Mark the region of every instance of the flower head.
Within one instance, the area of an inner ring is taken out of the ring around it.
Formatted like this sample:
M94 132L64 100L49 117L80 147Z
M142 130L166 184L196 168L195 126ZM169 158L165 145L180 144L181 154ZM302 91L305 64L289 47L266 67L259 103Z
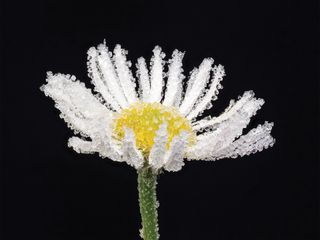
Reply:
M229 105L223 113L216 117L206 117L199 120L205 110L212 107L212 103L217 97L224 74L224 69L221 65L213 66L213 59L209 58L203 60L199 67L191 71L189 79L185 84L182 66L183 53L177 50L173 52L172 57L168 62L168 72L164 74L165 55L159 46L154 48L149 71L144 58L139 58L136 64L136 81L130 69L131 65L126 58L127 52L118 44L111 53L104 43L95 48L91 47L88 52L88 72L94 86L95 95L73 76L68 75L48 73L47 83L41 87L44 93L55 101L57 107L61 112L61 116L67 123L80 137L70 137L68 145L79 153L98 153L101 157L127 163L137 169L148 166L156 172L162 169L169 171L179 171L184 164L184 159L193 160L215 160L223 158L243 156L260 151L273 145L275 141L270 134L273 124L267 122L249 131L246 135L242 135L242 130L248 126L251 117L255 115L264 103L262 99L255 98L252 91L245 92L237 101L231 100Z

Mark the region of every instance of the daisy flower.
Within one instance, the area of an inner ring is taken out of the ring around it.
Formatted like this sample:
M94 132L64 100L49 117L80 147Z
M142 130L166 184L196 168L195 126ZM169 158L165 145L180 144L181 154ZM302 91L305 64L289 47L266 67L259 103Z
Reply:
M165 55L159 46L154 47L149 69L144 58L138 58L136 65L136 77L131 73L131 63L126 59L127 51L117 44L112 53L104 44L89 49L87 62L89 76L94 87L94 93L72 75L47 73L47 83L40 88L44 93L55 101L55 105L61 112L60 116L77 135L69 139L68 146L72 148L79 153L97 153L103 158L107 158L119 162L124 162L137 169L140 211L142 219L142 228L140 234L146 240L159 239L157 217L156 182L158 174L164 171L180 171L187 160L203 160L210 161L247 155L260 151L273 145L275 141L270 134L273 124L268 122L258 126L242 136L242 133L249 123L251 117L255 115L264 103L264 99L256 98L252 91L247 91L236 100L231 100L229 105L222 114L216 117L207 116L201 119L204 111L211 108L221 88L221 82L225 74L223 66L219 65L213 67L213 58L205 58L198 68L194 68L190 73L188 80L184 81L185 77L183 73L182 64L184 53L177 50L173 52L170 60L164 61ZM167 62L168 68L167 72L163 71Z

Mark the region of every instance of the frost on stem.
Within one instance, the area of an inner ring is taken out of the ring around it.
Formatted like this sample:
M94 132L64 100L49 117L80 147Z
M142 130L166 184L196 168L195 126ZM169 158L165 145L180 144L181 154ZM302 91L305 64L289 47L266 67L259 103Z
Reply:
M159 238L158 216L157 212L158 204L156 196L157 177L150 168L143 168L138 171L138 184L139 198L140 212L142 220L142 225L141 234L144 240L158 240Z

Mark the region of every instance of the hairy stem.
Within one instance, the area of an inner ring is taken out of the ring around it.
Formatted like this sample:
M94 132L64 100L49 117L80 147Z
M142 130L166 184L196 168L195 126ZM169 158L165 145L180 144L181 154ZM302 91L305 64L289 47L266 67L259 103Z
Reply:
M156 197L156 191L157 177L150 168L145 167L138 171L138 182L139 200L140 212L142 220L142 226L141 235L144 240L159 240L158 226L158 222L157 207L158 205Z

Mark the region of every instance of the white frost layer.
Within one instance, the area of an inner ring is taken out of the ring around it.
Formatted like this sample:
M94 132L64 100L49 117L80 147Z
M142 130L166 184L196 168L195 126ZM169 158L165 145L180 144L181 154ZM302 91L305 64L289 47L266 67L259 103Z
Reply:
M150 93L150 81L147 66L144 58L142 57L140 57L136 65L137 69L137 77L139 80L139 84L140 100L145 102L148 100Z
M260 125L256 128L252 129L249 133L241 137L237 140L232 143L232 144L216 153L215 157L216 159L227 158L235 158L239 156L249 155L268 148L273 146L276 140L270 135L273 125L273 123L266 122L264 125Z
M118 111L122 108L120 106L121 104L120 103L111 92L108 86L108 81L117 81L109 78L111 77L104 73L102 65L99 62L98 55L99 57L99 52L93 47L88 50L88 59L87 63L88 71L88 75L92 80L92 82L95 88L93 89L97 92L100 93L104 100L108 107L109 106L110 106L112 110Z
M209 119L205 119L195 122L192 127L194 131L213 130L218 128L220 124L226 121L239 122L239 124L245 124L245 127L249 122L251 117L254 116L264 103L264 99L258 99L254 97L254 91L246 91L239 99L238 101L231 100L229 105L222 114L216 117Z
M227 146L232 143L235 139L241 135L243 130L249 123L252 116L260 109L264 102L262 99L258 99L254 98L254 93L251 91L245 92L243 96L233 105L226 110L225 113L214 119L208 120L208 122L202 123L201 128L205 127L207 132L204 133L197 136L197 144L190 149L190 151L193 155L200 156L204 158L212 155L212 151L217 151ZM194 128L198 129L198 124Z
M118 75L119 80L125 95L130 105L131 104L137 101L138 101L137 94L135 89L136 85L130 69L131 63L127 62L126 57L127 51L123 49L122 49L120 45L116 45L114 52L113 60L116 67L116 71Z
M128 162L126 163L130 165L137 169L139 169L143 166L144 160L142 153L138 150L136 146L134 132L132 129L126 128L125 130L125 134L122 145L122 149L123 161Z
M122 108L126 108L129 104L125 96L125 90L121 87L119 79L116 73L115 67L113 62L112 59L112 54L105 45L106 44L100 44L97 49L97 50L99 54L97 58L97 64L99 68L100 66L102 77L103 77L110 92L114 98Z
M180 113L185 116L191 111L198 98L202 96L201 95L205 89L209 79L210 75L211 67L213 63L213 59L209 58L208 59L204 59L200 66L199 65L199 69L197 69L192 73L191 78L190 86L188 85L187 91L185 96L179 108Z
M102 134L105 136L109 135L111 131L111 124L113 113L105 106L95 97L93 95L90 90L86 88L84 84L76 80L74 76L59 74L53 75L50 71L47 76L47 84L43 85L41 89L44 91L45 95L51 97L55 102L55 107L61 111L60 117L64 119L68 125L70 127L76 132L78 132L84 136L88 136L93 139L97 138Z
M94 153L98 153L100 157L105 158L110 158L111 160L118 161L122 161L121 155L117 146L112 144L110 139L105 139L101 141L101 139L96 139L91 141L87 141L77 137L71 137L68 142L68 146L72 148L78 153L90 154Z
M168 62L170 63L168 73L168 77L166 91L164 96L164 100L162 104L168 106L176 106L180 103L182 91L182 81L184 78L182 65L182 61L184 54L185 53L180 52L177 50L175 50L172 55L172 59Z
M273 146L276 140L270 135L273 125L273 123L266 122L264 125L260 125L256 128L252 129L248 134L242 136L237 140L225 147L220 149L211 149L211 151L205 155L190 151L188 154L188 160L216 160L224 158L235 158L239 156L249 155L268 148Z
M165 55L161 50L160 46L156 46L153 51L154 54L151 60L151 72L150 76L151 82L151 87L148 102L160 102L162 98L162 92L164 83L163 78L163 67L164 63L163 59Z
M149 163L152 167L153 169L157 170L163 167L164 160L164 156L166 152L166 146L168 138L167 125L166 121L165 123L162 123L156 133L156 135L154 139L154 144L150 152L149 157Z
M206 90L206 92L204 96L198 100L193 109L187 116L187 119L191 120L202 114L204 110L209 109L212 107L212 101L216 100L219 92L219 89L223 89L220 83L225 75L224 69L222 65L218 65L213 68L213 78L211 82L210 88Z
M184 165L184 158L185 148L187 147L188 141L188 133L184 131L183 131L177 136L175 136L172 140L170 148L168 152L166 152L164 169L168 171L179 171Z

